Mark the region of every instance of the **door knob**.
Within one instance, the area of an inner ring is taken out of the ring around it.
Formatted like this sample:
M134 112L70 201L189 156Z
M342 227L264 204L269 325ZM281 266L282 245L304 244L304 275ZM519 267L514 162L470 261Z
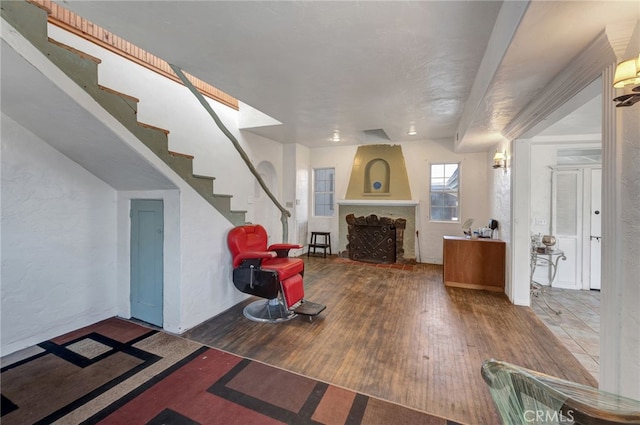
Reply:
M597 209L594 213L594 214L599 215L600 213L599 209L598 211Z

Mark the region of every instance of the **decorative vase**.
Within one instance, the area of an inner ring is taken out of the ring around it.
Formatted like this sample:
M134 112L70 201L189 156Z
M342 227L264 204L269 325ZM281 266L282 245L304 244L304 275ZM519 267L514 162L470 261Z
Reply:
M549 235L544 235L542 238L542 244L546 246L548 250L553 250L556 243L556 240L555 236Z

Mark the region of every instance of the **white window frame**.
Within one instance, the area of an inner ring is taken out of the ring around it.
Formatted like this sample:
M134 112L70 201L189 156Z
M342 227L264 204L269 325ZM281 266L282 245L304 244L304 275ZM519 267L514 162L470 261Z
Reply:
M444 223L460 223L462 215L461 210L461 162L449 161L444 161L442 162L435 162L429 163L428 193L429 211L429 221L433 222ZM457 209L457 219L453 220L433 219L432 210L431 197L432 193L454 193L454 191L444 191L432 192L432 169L434 165L440 165L444 166L449 165L457 165L458 181L457 190L456 190L458 202Z
M312 183L312 207L313 217L324 218L332 218L336 216L335 186L336 184L336 174L335 167L318 167L312 169L313 182ZM329 170L327 169L333 170L333 190L329 191L320 192L316 190L316 171L319 170ZM333 213L330 215L316 215L316 194L318 193L331 194L333 200L331 209Z

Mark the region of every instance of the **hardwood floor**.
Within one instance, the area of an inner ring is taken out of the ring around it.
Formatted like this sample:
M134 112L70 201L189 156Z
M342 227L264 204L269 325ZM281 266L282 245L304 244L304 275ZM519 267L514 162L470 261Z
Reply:
M323 381L466 424L494 424L500 422L480 374L481 363L486 359L495 358L584 384L596 385L595 380L535 315L530 308L512 305L503 293L443 287L442 266L418 264L411 271L382 268L356 263L346 263L333 257L327 259L304 256L306 299L327 305L325 312L311 323L301 318L279 324L253 323L242 316L243 303L187 332L184 336L208 345Z

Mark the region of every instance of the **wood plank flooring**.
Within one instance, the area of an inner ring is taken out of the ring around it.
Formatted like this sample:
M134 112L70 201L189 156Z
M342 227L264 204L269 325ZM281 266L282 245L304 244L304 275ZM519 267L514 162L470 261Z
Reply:
M442 266L417 264L412 271L378 268L370 265L340 261L335 256L326 258L305 257L305 299L327 305L325 312L311 323L301 317L278 325L250 322L242 315L243 303L187 332L184 336L208 345L326 382L400 404L464 424L495 424L500 422L480 372L481 362L492 357L580 383L596 386L594 379L535 315L530 308L512 305L505 295L486 291L443 287Z

